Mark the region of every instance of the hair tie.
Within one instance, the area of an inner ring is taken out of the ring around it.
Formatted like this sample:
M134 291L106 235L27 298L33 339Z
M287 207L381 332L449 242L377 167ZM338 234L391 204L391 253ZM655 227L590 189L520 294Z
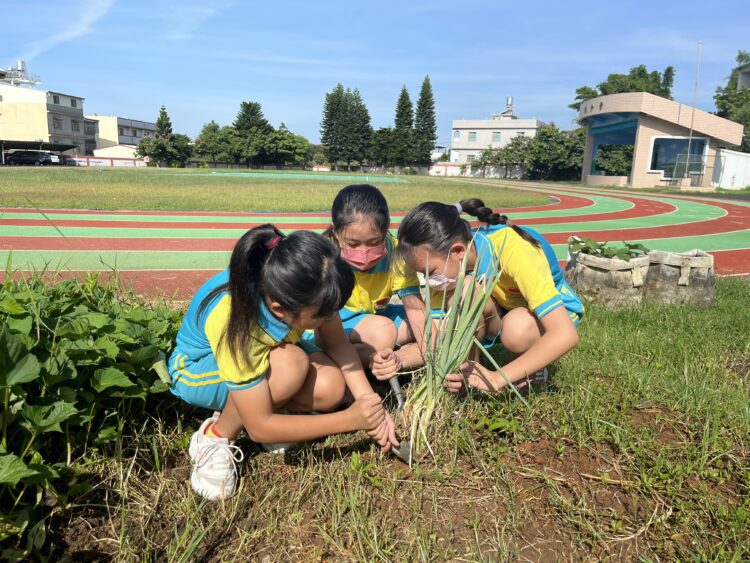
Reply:
M455 207L459 215L463 213L463 209L461 203L459 202L457 202L453 204Z
M279 243L282 237L280 235L276 235L265 243L266 249L271 250L276 247Z

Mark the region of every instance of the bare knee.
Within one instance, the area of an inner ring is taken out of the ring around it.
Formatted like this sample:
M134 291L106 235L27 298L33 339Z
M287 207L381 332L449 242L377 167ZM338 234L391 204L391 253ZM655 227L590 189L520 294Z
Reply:
M535 317L531 313L526 310L517 314L515 309L503 318L502 326L501 341L503 346L512 353L517 354L521 354L528 350L541 336L540 330Z
M363 320L352 333L353 341L358 341L369 346L376 351L394 347L397 341L398 331L393 321L386 317L373 315Z
M310 367L311 372L310 375L314 380L313 400L316 409L324 411L332 410L343 402L346 391L346 384L342 373L338 366L327 364L323 365L313 362Z
M298 392L304 384L310 365L308 356L302 349L292 344L284 343L272 349L269 355L269 368L266 376L274 405L278 406L282 405ZM284 374L280 378L275 374Z

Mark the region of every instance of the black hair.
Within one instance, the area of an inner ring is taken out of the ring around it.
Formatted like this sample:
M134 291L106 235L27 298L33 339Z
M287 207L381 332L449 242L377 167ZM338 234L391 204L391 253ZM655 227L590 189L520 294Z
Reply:
M338 192L333 202L331 212L332 226L327 229L324 235L335 241L335 235L351 224L363 220L369 220L385 237L390 226L390 218L388 206L385 198L377 187L367 184L348 185Z
M459 240L465 243L471 242L472 237L471 228L468 222L461 217L456 206L435 202L423 202L409 212L399 226L397 254L406 262L417 246L425 245L437 253L447 253L453 243ZM464 212L477 218L488 225L506 224L527 242L538 247L539 243L529 233L509 222L508 217L494 212L485 206L482 200L474 198L462 200L460 204Z
M267 298L280 304L284 311L295 317L303 308L317 306L317 317L328 317L342 308L352 293L355 281L351 268L339 255L339 250L333 243L322 236L308 231L298 231L286 236L270 223L248 230L234 246L229 265L229 282L216 288L201 302L199 313L216 297L227 290L232 299L229 321L221 340L226 342L233 357L249 363L247 342L251 338L252 328L256 322L260 300Z

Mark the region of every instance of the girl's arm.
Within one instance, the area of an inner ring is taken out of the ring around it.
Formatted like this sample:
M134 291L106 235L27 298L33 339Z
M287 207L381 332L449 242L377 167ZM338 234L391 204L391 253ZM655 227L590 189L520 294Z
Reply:
M514 383L538 371L558 359L576 346L579 341L579 335L564 306L560 306L547 314L540 321L544 329L544 333L539 340L535 343L525 352L503 367L503 372L508 379ZM461 374L450 374L446 379L446 388L451 391L456 392L462 387L464 379L468 385L487 391L498 390L506 385L505 380L499 372L489 370L477 362L470 361L461 365Z
M356 400L373 392L372 388L363 369L356 350L346 335L340 318L337 314L333 319L323 324L318 327L322 340L325 353L340 367L347 386ZM377 429L373 431L368 430L368 434L379 444L384 451L389 450L391 445L397 446L399 444L395 436L395 425L383 407L384 419L383 424Z
M286 415L274 413L268 383L264 380L249 389L229 392L229 399L240 418L242 423L252 440L261 443L288 442L306 441L334 434L359 430L369 430L381 428L385 419L385 412L382 406L380 397L374 393L360 395L353 405L346 410L328 414L314 415Z
M326 354L340 367L348 387L355 399L366 393L373 393L373 389L368 381L356 350L347 337L339 316L337 314L333 319L324 323L317 328L323 341L323 348Z
M425 336L425 328L428 315L424 301L420 295L413 294L405 296L402 299L409 325L412 332L421 352L423 358L425 357L427 349L427 344ZM433 321L433 341L437 334L437 326Z

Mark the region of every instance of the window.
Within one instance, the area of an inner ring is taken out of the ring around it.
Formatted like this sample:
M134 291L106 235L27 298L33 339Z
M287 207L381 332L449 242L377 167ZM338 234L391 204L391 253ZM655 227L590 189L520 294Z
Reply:
M71 98L71 107L76 108L77 106L77 100L73 98Z
M492 142L500 142L501 140L501 132L494 131L492 135Z
M84 122L84 131L86 135L94 135L96 134L96 130L94 124L88 122Z
M53 95L53 102L54 104L58 104L60 103L59 96L57 95Z
M469 132L468 135L468 141L471 142L476 142L477 138L477 133L475 132Z
M62 128L62 119L61 119L57 117L53 117L53 129L57 130L61 130Z
M80 130L80 122L76 120L72 120L71 123L71 127L72 131L77 132L81 131Z
M703 169L702 158L706 144L706 138L694 138L690 141L686 138L655 138L653 145L650 171L663 171L664 178L672 178L677 167L677 177L683 177L685 172L685 156L690 142L690 159L689 172L701 173ZM678 168L678 154L682 158Z
M453 133L453 140L456 141L460 140L461 132L458 130L454 130Z
M120 136L124 136L125 135L124 130L124 128L120 127L119 128L119 134Z
M138 137L138 131L137 129L133 129L133 137Z
M475 156L474 154L470 154L468 155L467 156L467 162L471 162L475 160Z

